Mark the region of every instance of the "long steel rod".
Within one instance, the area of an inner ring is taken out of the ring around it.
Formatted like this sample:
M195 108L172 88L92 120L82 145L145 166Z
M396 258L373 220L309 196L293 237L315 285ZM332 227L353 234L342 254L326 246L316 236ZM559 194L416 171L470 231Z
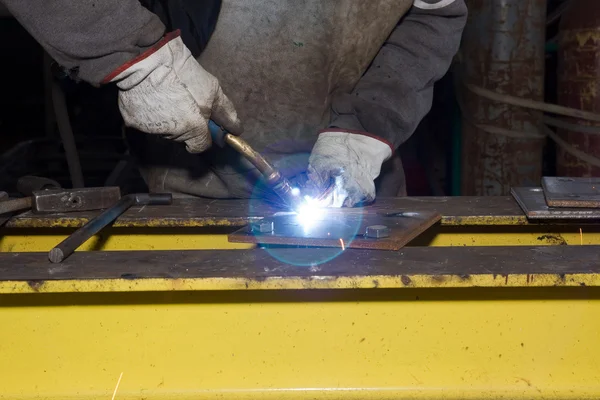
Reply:
M79 247L89 239L115 220L128 209L134 205L167 205L172 203L172 195L168 193L160 194L132 194L124 196L113 206L107 209L60 243L49 252L49 260L53 263L59 263L68 257Z

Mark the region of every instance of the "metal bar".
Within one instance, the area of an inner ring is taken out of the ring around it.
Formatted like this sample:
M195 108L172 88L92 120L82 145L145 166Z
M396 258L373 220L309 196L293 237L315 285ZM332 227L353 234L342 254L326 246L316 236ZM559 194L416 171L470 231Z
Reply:
M17 211L25 210L31 208L32 204L32 197L25 197L17 199L9 200L0 202L0 215Z
M190 198L186 199L174 199L173 204L159 209L151 208L128 210L115 221L114 227L215 227L240 227L264 217L271 216L279 210L257 201ZM496 197L424 197L378 198L375 204L367 208L375 211L396 210L400 209L411 210L433 211L442 214L442 225L527 225L528 221L520 207L511 196L498 196ZM4 225L9 228L80 227L96 216L97 211L64 215L35 215L27 213L14 217Z
M115 291L205 290L250 290L344 289L471 287L511 287L600 286L600 266L597 261L600 246L499 247L430 248L420 247L406 248L399 252L364 250L347 250L335 253L328 249L311 249L283 248L228 251L136 251L110 252L77 252L57 268L49 268L45 253L22 253L0 254L0 293ZM302 264L308 258L326 261L307 267Z
M69 256L82 244L105 227L111 223L120 215L133 205L161 205L170 204L172 200L172 194L131 194L123 197L113 206L105 211L82 227L51 250L48 256L49 260L54 263L59 263Z
M554 224L532 224L527 226L515 225L510 226L494 225L487 226L479 225L472 226L466 225L435 225L410 242L407 246L452 247L461 246L515 246L600 245L600 225ZM237 229L236 227L218 226L166 227L166 221L162 221L163 225L128 228L110 226L84 243L78 250L83 251L172 250L234 250L255 248L254 244L234 243L228 242L228 235ZM67 237L74 230L58 226L53 228L12 228L0 230L0 252L47 252ZM140 211L142 207L135 207L135 212Z

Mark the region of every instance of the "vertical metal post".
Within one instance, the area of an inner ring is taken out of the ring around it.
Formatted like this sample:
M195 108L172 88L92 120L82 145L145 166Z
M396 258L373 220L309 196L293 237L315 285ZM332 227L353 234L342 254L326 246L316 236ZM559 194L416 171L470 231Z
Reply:
M571 0L561 19L560 31L558 43L558 103L564 106L599 113L600 109L600 1ZM585 127L589 128L600 125L593 122L570 119L566 121L574 125L572 129L559 129L558 132L566 145L600 159L600 135L585 132ZM564 146L559 145L557 149L557 172L560 176L589 177L595 177L600 176L600 167L591 165L566 151Z
M470 15L463 39L463 47L461 51L463 66L462 83L468 83L501 93L540 101L544 100L544 57L546 0L467 0ZM488 100L464 89L464 99L462 132L463 136L462 195L508 195L511 186L539 185L542 172L542 157L545 140L534 136L539 135L541 126L541 114L517 107ZM504 134L481 129L481 124L504 129Z

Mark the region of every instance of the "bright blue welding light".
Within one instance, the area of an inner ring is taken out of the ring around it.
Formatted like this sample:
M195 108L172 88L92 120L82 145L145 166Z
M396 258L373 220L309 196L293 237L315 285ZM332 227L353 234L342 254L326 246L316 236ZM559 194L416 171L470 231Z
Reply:
M297 235L315 235L320 232L320 238L330 238L337 243L341 239L339 247L315 247L284 245L260 245L270 256L283 263L299 267L316 268L321 265L333 260L345 251L342 247L342 241L345 248L352 242L361 226L362 218L346 219L342 228L338 223L336 232L334 227L331 232L319 224L329 209L319 207L318 202L304 195L305 205L296 214L295 220L300 231ZM264 215L264 203L260 200L265 194L262 189L255 187L250 200L249 215ZM298 188L292 188L292 195L302 195Z

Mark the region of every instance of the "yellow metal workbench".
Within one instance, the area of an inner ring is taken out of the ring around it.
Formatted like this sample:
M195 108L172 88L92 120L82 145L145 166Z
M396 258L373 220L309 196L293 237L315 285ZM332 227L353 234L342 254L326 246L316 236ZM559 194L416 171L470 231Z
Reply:
M7 221L2 232L0 266L0 399L110 398L122 372L116 398L147 399L229 398L234 399L441 399L583 399L600 398L600 244L598 226L589 224L530 224L510 198L435 198L378 200L379 207L398 209L438 209L444 216L442 223L399 252L346 250L329 263L301 268L277 260L299 257L308 249L280 249L276 257L265 249L178 251L184 249L228 249L224 234L271 211L239 202L184 200L172 206L130 210L104 235L89 242L86 248L111 251L78 252L62 264L48 264L45 252L91 215L18 216Z

